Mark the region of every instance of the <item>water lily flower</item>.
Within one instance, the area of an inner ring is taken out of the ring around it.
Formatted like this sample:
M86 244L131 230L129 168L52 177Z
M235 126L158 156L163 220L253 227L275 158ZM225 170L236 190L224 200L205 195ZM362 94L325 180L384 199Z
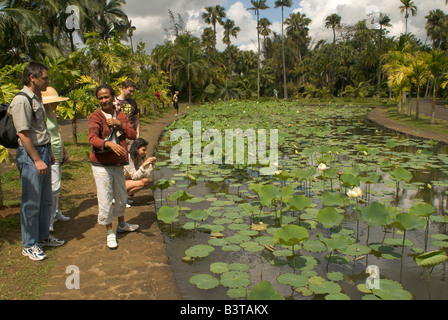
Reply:
M324 163L320 163L318 167L319 172L320 171L324 171L330 168L331 167L326 166L326 164Z
M357 187L353 188L354 189L348 191L347 194L348 195L350 199L354 199L360 197L362 197L362 189L360 187Z

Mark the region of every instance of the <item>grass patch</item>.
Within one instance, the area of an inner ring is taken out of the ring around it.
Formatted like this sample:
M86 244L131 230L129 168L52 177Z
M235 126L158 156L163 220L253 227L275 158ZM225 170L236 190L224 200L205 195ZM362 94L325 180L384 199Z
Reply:
M445 134L448 132L448 122L437 118L434 124L430 124L431 118L422 113L419 113L419 119L415 119L415 112L412 113L411 117L407 116L406 110L404 110L405 114L398 113L396 106L392 106L387 108L387 117L399 123L415 129L415 133L418 134L422 130Z

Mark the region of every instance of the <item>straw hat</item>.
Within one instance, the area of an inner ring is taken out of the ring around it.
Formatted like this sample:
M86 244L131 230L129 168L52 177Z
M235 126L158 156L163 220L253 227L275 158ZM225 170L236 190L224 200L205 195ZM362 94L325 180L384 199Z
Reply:
M57 102L61 102L69 100L69 98L65 97L60 97L57 92L53 87L47 87L47 90L41 92L43 104L48 104Z

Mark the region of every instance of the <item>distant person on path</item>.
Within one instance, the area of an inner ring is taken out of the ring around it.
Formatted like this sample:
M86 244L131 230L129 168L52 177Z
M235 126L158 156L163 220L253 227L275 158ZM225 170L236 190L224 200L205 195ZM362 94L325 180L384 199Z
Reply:
M128 196L128 206L131 206L133 201L131 199L134 195L136 193L140 191L149 185L150 179L150 175L154 169L155 157L150 157L145 160L147 152L148 141L142 138L137 138L133 143L129 151L129 164L124 167L125 171L126 185Z
M155 89L155 91L154 95L156 99L157 103L156 101L156 112L159 113L159 106L160 106L162 102L161 100L161 96L157 89Z
M48 258L42 248L44 246L62 246L66 241L57 238L50 234L50 224L52 201L52 186L50 166L55 162L51 147L51 138L46 125L46 113L42 101L41 92L46 90L49 83L48 67L38 62L30 62L24 69L22 81L24 85L22 90L31 100L21 95L16 96L12 101L9 108L9 112L13 119L19 140L19 146L16 153L16 162L20 175L22 190L20 213L23 250L22 254L36 261Z
M273 90L273 97L274 99L278 99L278 92L275 87Z
M174 110L174 113L177 117L178 115L179 110L178 99L179 91L175 91L173 98L172 98Z
M127 80L122 83L122 89L120 95L116 97L117 106L118 110L125 114L128 118L131 124L136 132L138 138L140 135L140 128L139 113L139 109L136 101L132 97L134 93L136 88L136 84L131 80ZM128 142L128 147L133 142Z
M99 206L98 224L106 226L107 233L106 242L108 248L112 249L116 249L118 245L116 239L116 235L112 229L112 224L114 217L118 217L117 233L124 232L135 231L140 227L136 224L130 224L125 222L124 218L127 199L127 195L124 172L124 165L127 165L129 160L126 139L136 140L136 133L128 118L124 113L115 110L114 104L115 94L111 86L105 84L98 87L96 91L96 96L101 107L91 114L89 122L89 141L91 145L91 152L89 158L92 164L92 169L97 188L98 208ZM118 141L114 142L107 139L113 131L117 133Z
M62 141L56 115L56 109L60 102L66 101L69 99L65 97L60 97L55 89L51 87L47 87L46 91L42 91L42 100L47 114L46 123L51 140L51 147L55 160L54 164L51 165L52 198L52 202L50 224L50 232L54 231L54 224L55 220L60 221L66 221L70 219L62 214L59 208L59 197L61 189L62 171L62 165L68 162L69 159L67 151Z

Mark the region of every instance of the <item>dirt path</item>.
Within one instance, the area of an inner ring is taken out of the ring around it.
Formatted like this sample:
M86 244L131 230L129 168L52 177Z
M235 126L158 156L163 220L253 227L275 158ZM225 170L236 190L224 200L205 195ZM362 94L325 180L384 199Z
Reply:
M134 205L126 210L125 219L131 223L136 223L140 225L139 231L117 236L119 247L115 250L111 250L106 247L106 233L105 228L97 224L97 217L98 211L95 184L92 180L91 194L80 204L77 216L68 222L64 222L64 238L67 244L60 248L43 299L72 300L93 300L98 299L109 300L124 300L128 299L151 300L176 300L180 298L165 249L163 237L157 223L152 191L148 189L136 194ZM165 127L175 120L175 116L170 113L144 127L141 136L150 142L149 154L154 154L157 143ZM80 289L68 289L66 285L67 278L73 273L66 273L68 266L75 266L79 271ZM64 136L71 139L71 124L62 126ZM79 121L78 131L85 129L89 121ZM114 220L114 229L117 224Z
M391 119L387 118L387 108L383 107L377 107L370 112L367 118L372 122L383 128L403 134L410 137L414 137L426 139L433 139L448 144L448 133L444 134L425 130L419 130L418 132L414 129L399 123ZM437 119L448 121L448 109L446 106L444 101L437 101L435 115ZM419 104L419 113L424 114L427 116L431 116L432 108L432 100L428 99L422 99ZM415 115L415 98L414 101L411 105L412 114ZM404 110L407 110L407 106L403 106Z

